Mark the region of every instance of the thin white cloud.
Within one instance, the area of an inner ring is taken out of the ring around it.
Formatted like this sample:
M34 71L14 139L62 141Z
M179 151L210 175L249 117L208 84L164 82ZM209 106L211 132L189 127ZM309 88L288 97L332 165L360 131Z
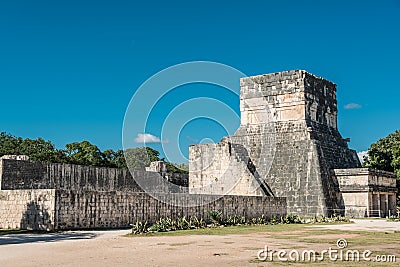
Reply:
M162 142L160 138L151 134L145 133L138 133L137 137L134 140L135 143L160 143Z
M363 107L359 104L355 103L350 103L344 106L345 109L359 109Z
M359 157L361 163L365 162L364 161L364 156L368 156L368 151L360 151L362 152L357 152L357 156Z

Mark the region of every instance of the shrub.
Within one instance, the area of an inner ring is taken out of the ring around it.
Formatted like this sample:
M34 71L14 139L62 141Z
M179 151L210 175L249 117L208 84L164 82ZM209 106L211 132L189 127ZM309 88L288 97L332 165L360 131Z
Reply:
M177 229L180 230L186 230L191 228L191 222L186 220L186 219L185 215L184 217L180 218L177 219Z
M194 216L190 218L190 221L193 228L203 228L207 225L206 224L202 217L201 219L200 217L200 219L196 216Z
M329 219L329 222L350 222L349 218L339 215L335 214Z
M293 214L287 214L286 216L278 218L274 217L268 219L263 215L259 217L248 220L243 216L233 215L235 216L229 216L225 219L222 215L222 211L206 211L213 225L208 227L218 226L250 225L277 224L315 223L338 222L349 222L348 218L339 215L335 215L329 218L323 216L305 217L301 218L297 215ZM186 230L190 229L203 228L207 227L206 223L203 219L193 215L188 221L185 216L175 220L168 218L161 218L152 225L150 226L147 221L143 223L138 221L132 226L132 234L141 234L149 232L163 232L179 230ZM399 217L391 215L390 220L399 220Z
M211 221L214 225L223 225L225 224L225 220L224 220L222 215L222 211L208 210L206 211Z
M132 234L138 235L136 234L142 234L148 232L148 226L149 226L147 222L147 221L143 223L143 222L136 221L135 225L134 223L132 229Z
M302 223L302 221L300 217L298 215L294 214L288 214L284 217L281 217L281 223L286 224L291 224Z

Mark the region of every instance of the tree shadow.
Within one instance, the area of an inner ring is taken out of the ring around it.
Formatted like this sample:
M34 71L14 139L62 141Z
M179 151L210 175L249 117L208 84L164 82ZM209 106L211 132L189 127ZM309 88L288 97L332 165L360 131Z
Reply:
M24 231L20 233L9 233L0 235L0 245L20 244L42 242L53 242L57 241L70 240L91 239L96 237L97 233L79 232L74 232L52 233L48 232L54 230L54 219L49 212L49 211L42 203L35 201L30 201L27 205L20 222L20 229Z
M22 217L20 223L20 229L33 230L45 231L49 231L54 230L54 222L51 221L51 217L49 213L47 208L43 205L39 205L36 201L32 201L27 204L27 208Z
M67 232L63 233L30 233L12 234L0 235L0 246L3 245L21 244L30 243L43 243L60 241L71 240L82 240L95 238L97 235L96 233L78 232Z

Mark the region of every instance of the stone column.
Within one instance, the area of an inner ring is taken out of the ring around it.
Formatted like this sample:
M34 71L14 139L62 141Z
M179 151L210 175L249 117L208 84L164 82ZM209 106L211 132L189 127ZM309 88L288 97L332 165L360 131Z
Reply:
M379 191L377 194L377 204L378 216L381 216L381 197Z
M370 217L370 210L374 209L373 208L373 194L372 192L368 192L367 208L367 217Z
M389 202L388 197L389 197L388 193L385 193L385 207L384 214L385 212L385 217L388 216L389 206Z

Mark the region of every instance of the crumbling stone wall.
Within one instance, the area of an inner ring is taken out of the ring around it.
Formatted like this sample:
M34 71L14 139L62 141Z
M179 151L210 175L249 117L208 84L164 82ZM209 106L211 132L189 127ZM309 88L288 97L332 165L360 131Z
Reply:
M34 190L0 190L0 228L11 229L20 228L34 230L54 230L55 216L55 190L51 189L38 189Z
M156 192L164 192L169 189L158 183L158 174L153 172L139 171L131 172L125 169L85 166L69 164L65 164L38 162L10 160L3 159L1 163L3 167L1 177L1 189L6 190L31 189L63 189L89 191L118 191L141 192L143 191L134 178L139 177L152 183L152 190ZM166 173L172 182L186 184L188 179L187 174L172 174ZM188 190L183 187L171 187L178 193L182 193Z
M175 218L194 215L206 218L206 210L221 210L226 215L241 215L251 218L263 215L267 217L286 215L286 198L278 198L243 196L188 195L186 190L180 189L176 192L170 192L168 188L160 188L157 182L159 173L151 172L133 172L133 176L126 170L82 166L66 164L37 163L25 161L9 160L0 160L0 228L16 228L40 230L76 229L87 228L109 228L128 227L137 220L152 222L162 217ZM133 178L137 175L143 175L142 179L148 179L153 185L154 192L152 196L142 191ZM172 202L165 201L168 197ZM203 205L204 201L210 204Z
M284 198L257 197L241 196L222 196L216 200L214 195L173 194L173 202L169 204L166 199L171 199L171 194L157 194L155 198L145 193L137 193L113 191L111 192L94 192L96 191L85 192L73 190L56 190L56 229L93 228L104 228L127 227L132 223L137 221L153 223L160 218L180 218L184 216L188 218L195 215L203 218L208 219L207 210L221 210L225 216L240 215L250 218L255 218L263 215L267 217L278 217L286 215L286 202ZM209 203L204 206L203 203Z

